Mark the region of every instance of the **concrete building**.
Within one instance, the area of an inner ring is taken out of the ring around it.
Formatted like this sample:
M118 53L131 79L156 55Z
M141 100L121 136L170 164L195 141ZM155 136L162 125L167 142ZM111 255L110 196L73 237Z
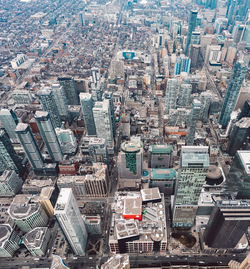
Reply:
M59 84L63 87L66 97L68 106L69 105L78 105L80 104L79 100L79 96L76 89L76 83L74 79L75 78L69 77L58 77L58 80Z
M38 111L35 113L35 117L38 127L38 128L49 154L52 161L57 162L61 161L63 158L63 154L53 125L51 119L50 115L48 112L42 111Z
M0 224L0 257L4 258L11 257L14 255L15 251L19 249L19 244L20 238L18 235L9 224Z
M91 162L93 163L98 162L102 162L106 164L108 164L108 160L109 160L108 156L108 152L106 142L107 141L103 138L90 137L88 148Z
M123 192L123 196L116 192L115 202L112 206L113 211L110 229L109 242L110 252L118 254L129 253L153 253L155 250L165 254L167 246L167 232L165 211L164 196L160 194L158 188L154 188L152 189L145 189L141 192Z
M165 105L164 113L169 115L170 109L174 109L176 108L176 104L178 93L178 80L176 79L168 79L166 88Z
M12 93L12 97L16 105L17 104L31 104L33 100L32 96L30 92L31 91L25 90L14 90Z
M60 189L65 188L71 188L73 192L73 194L77 197L88 197L86 196L93 197L103 197L107 196L108 184L108 180L107 165L106 165L102 163L93 163L93 167L88 167L85 172L86 172L85 175L77 176L60 176L57 181L57 184Z
M150 145L148 152L149 152L148 161L148 167L151 168L168 168L172 167L173 162L172 155L173 151L173 147L170 145L166 145L162 144L164 145Z
M54 214L66 238L73 250L76 255L83 256L85 255L85 251L87 240L87 236L88 236L84 221L81 215L76 201L72 191L70 188L63 188L60 192L55 208Z
M5 130L7 133L9 137L12 142L18 142L18 140L17 136L15 132L15 129L18 123L18 120L16 115L12 110L6 109L1 109L0 114L0 119L2 126Z
M250 199L250 184L249 186L250 178L250 151L248 150L240 150L236 152L236 153L228 175L226 183L229 191L236 194L236 198L239 199Z
M61 149L63 154L72 155L73 155L76 153L77 149L77 141L72 130L68 129L66 129L56 128L55 130Z
M111 113L109 100L105 99L104 101L100 102L96 102L94 107L93 110L94 119L96 128L96 134L98 138L105 138L107 145L109 154L113 154L114 146L113 128L112 125Z
M234 73L228 88L221 112L219 122L222 126L222 128L226 128L230 120L230 116L235 106L237 99L241 86L242 83L245 77L247 71L247 67L242 63L241 62L237 62L234 66Z
M69 119L69 115L68 104L65 92L63 87L58 84L53 84L52 83L51 88L54 98L55 102L58 109L59 114L62 119L65 120Z
M94 235L98 235L102 234L102 220L100 215L94 216L86 216L84 215L83 217L84 221L88 234Z
M113 137L115 137L116 133L116 125L115 120L114 109L113 96L113 92L107 91L103 93L103 99L105 99L109 101L110 111L111 115L112 129L113 133Z
M80 99L82 110L85 126L88 135L91 136L95 136L96 134L96 129L93 112L94 102L94 101L91 94L89 93L80 93Z
M176 170L172 169L166 169L163 168L159 169L152 169L151 172L149 186L151 188L155 188L155 187L159 188L160 193L164 193L164 195L173 195L174 193L175 184L177 175Z
M13 170L18 174L21 176L23 173L24 169L22 165L21 160L14 149L9 137L4 129L0 129L0 173L2 173L6 170Z
M48 216L48 217L52 217L54 213L54 207L56 203L59 194L59 190L56 184L54 187L43 187L41 190L40 195L38 199L38 201L42 206Z
M21 190L23 182L21 178L18 176L14 170L5 170L1 176L0 177L0 197L10 196L14 196Z
M248 254L246 258L240 263L234 260L231 260L228 265L229 265L229 268L232 269L248 269L250 266L250 254Z
M110 71L110 75L111 79L124 79L124 62L122 61L116 60L112 60L111 62Z
M123 142L121 145L121 150L118 156L117 162L119 179L119 183L120 189L129 187L134 188L138 188L141 180L143 169L143 146L141 141L139 137L131 137L131 140L127 142Z
M250 205L245 201L221 201L213 210L203 237L205 243L208 247L215 248L224 248L222 249L234 248L240 240L248 228L250 219L250 215L249 211Z
M173 208L173 227L178 228L189 228L193 226L196 213L198 206L198 202L201 190L203 185L204 185L209 166L209 160L208 147L202 146L182 146L181 158L180 171L178 177L177 183L175 189L175 196Z
M30 197L29 197L25 194L18 194L20 195L16 195L11 204L9 208L8 212L10 216L14 221L19 228L24 232L28 232L33 229L37 227L44 227L47 225L48 221L48 217L45 211L42 207L34 198Z
M44 161L40 151L29 126L28 124L23 123L19 123L16 128L16 132L20 142L32 167L34 170L34 172L39 172L40 170L41 172L44 167Z
M59 111L57 106L55 98L52 91L49 87L46 87L41 89L35 94L37 95L44 111L48 112L50 115L52 123L54 127L54 128L59 127L60 128L62 124L60 117Z
M37 227L24 235L22 239L23 244L24 244L31 254L33 256L43 256L46 254L47 250L48 244L51 238L51 232L48 227Z

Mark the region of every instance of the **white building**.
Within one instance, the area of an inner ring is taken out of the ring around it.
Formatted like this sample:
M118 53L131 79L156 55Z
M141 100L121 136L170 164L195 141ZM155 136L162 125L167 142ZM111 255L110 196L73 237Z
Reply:
M114 145L113 130L112 124L110 107L109 100L105 99L104 101L100 102L96 102L94 107L93 110L94 119L96 128L96 131L97 137L106 139L108 150L108 152L112 154L113 152Z
M13 69L18 69L23 63L27 61L27 57L23 54L19 54L18 56L17 54L17 57L11 61L11 65Z
M72 189L68 188L61 189L55 208L54 213L56 217L62 230L73 250L76 255L85 256L85 251L87 240L87 231L83 219L81 215L75 198L73 194Z

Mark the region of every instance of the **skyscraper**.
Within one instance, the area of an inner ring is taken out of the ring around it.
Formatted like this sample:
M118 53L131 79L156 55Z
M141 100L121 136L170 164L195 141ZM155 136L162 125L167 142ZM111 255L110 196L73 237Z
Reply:
M142 175L143 165L143 145L139 137L131 137L131 141L123 142L121 146L121 151L118 157L118 170L119 176L120 178L129 179L141 179Z
M22 165L21 160L18 156L14 149L10 140L7 134L4 129L0 129L0 173L2 173L6 170L13 170L20 175L22 175L24 170L23 166Z
M113 133L113 137L115 137L116 131L115 117L114 112L113 96L113 92L108 92L106 91L103 96L104 96L104 99L107 99L109 102L111 114L112 127Z
M185 73L189 74L191 61L190 58L183 55L181 56L179 56L176 61L174 71L174 75L178 75L182 73L180 72L187 72Z
M148 152L149 152L148 161L148 167L151 168L167 168L172 167L173 159L172 155L173 153L173 147L170 145L163 144L161 145L150 145Z
M31 165L35 172L36 172L37 169L37 172L42 170L44 166L44 161L40 151L29 126L28 124L23 123L19 123L16 128L16 132L22 146Z
M209 114L209 110L212 96L212 93L209 91L204 91L206 92L202 92L200 96L201 105L200 118L203 122L207 122Z
M218 206L214 208L209 220L208 225L204 233L204 240L207 246L213 248L224 248L222 249L234 248L240 240L243 235L247 230L250 222L250 215L249 211L250 205L242 203L239 201L235 203L228 201L222 201Z
M226 183L227 189L232 193L236 193L236 198L239 199L250 199L250 161L249 157L250 155L250 151L248 150L241 150L236 152L234 159L229 171Z
M250 118L248 117L244 117L246 118L242 118L233 125L235 126L233 126L229 136L228 146L227 150L230 155L233 156L235 155L236 151L242 148L244 142L246 142L247 138L248 136L249 138L250 130Z
M59 84L63 87L66 97L69 106L70 105L78 105L80 104L79 99L79 97L77 93L76 84L74 78L70 77L59 77L58 80Z
M67 120L69 117L68 104L64 88L58 84L52 84L51 88L56 104L56 105L58 109L59 114L62 119Z
M35 118L41 135L49 154L51 159L54 161L58 162L62 160L63 159L63 155L58 139L56 135L55 130L52 124L51 118L49 113L44 111L37 111L35 114Z
M171 109L175 109L176 107L176 103L178 92L178 80L176 79L168 79L166 88L165 105L165 111L164 109L165 114L169 114L170 110Z
M11 226L8 224L0 224L0 257L12 257L16 251L18 248L19 250L19 244L20 238L17 233L17 232L13 230Z
M195 219L196 213L198 206L198 202L200 194L202 187L205 182L206 177L209 166L209 160L208 147L204 146L182 146L181 157L180 170L178 178L178 183L176 184L174 205L173 218L173 227L180 228L188 228L192 227Z
M53 93L50 88L47 87L42 89L37 92L37 95L44 111L46 111L49 113L50 113L52 123L54 127L54 128L58 127L60 128L62 124L59 113Z
M0 197L13 196L14 196L21 190L23 182L21 178L18 176L14 170L5 170L3 174L0 177Z
M85 225L83 219L81 215L76 201L71 188L62 188L59 195L55 208L54 214L65 236L73 250L75 254L81 256L85 255L85 251L87 240L87 233Z
M235 106L237 99L241 86L242 83L245 77L247 71L247 67L241 62L237 62L234 67L234 71L233 76L229 85L223 105L222 110L220 116L219 122L222 126L222 128L226 128L228 123L230 120L230 116Z
M185 55L188 55L189 46L191 41L192 32L194 31L196 26L196 22L198 11L191 10L193 11L190 12L189 23L187 37L185 51Z
M5 129L9 137L13 142L17 142L18 140L17 136L15 132L16 124L17 126L18 121L17 117L13 111L8 109L1 109L0 114L0 120L4 129Z
M80 99L82 110L84 120L86 129L89 136L95 136L96 134L96 129L93 112L94 102L90 93L80 93Z
M188 133L186 137L186 144L189 145L193 145L195 136L196 125L197 121L200 117L201 106L201 102L199 100L195 99L194 98L192 105L192 109L189 116L188 125Z
M114 144L113 129L111 117L110 105L109 100L105 99L104 101L100 102L96 102L94 107L93 110L94 119L96 128L96 131L97 137L106 139L106 141L109 153L113 154Z
M77 148L77 141L73 133L70 129L63 129L57 128L55 129L57 137L59 141L63 154L73 154L76 152Z
M184 107L189 106L191 101L192 85L190 84L183 83L180 88L180 92L178 98L178 104L179 106Z

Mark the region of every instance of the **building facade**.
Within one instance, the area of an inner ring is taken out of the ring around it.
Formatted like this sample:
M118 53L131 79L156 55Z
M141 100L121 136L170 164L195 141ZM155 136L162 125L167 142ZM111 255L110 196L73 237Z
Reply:
M176 79L168 79L166 88L165 105L164 113L169 115L170 109L174 109L176 108L176 104L178 93L178 80Z
M148 167L151 168L168 168L172 167L173 162L172 155L173 151L173 147L170 145L150 145L149 150L148 163Z
M0 197L10 196L14 196L21 190L23 182L21 178L18 176L14 170L5 170L1 176L0 177Z
M193 226L196 213L198 206L198 202L201 190L203 185L204 185L209 166L209 158L208 147L204 146L182 146L181 157L180 171L178 177L177 183L175 189L175 195L173 209L173 227L178 228L189 228Z
M16 125L18 124L18 120L17 117L13 111L8 109L1 109L0 114L0 120L2 124L3 127L7 133L12 142L18 142L18 140L17 136L15 132Z
M15 251L19 249L19 244L20 238L18 235L9 224L0 224L0 257L11 257L14 255Z
M75 198L71 189L69 188L63 188L60 192L55 208L54 214L65 236L73 250L76 255L83 256L85 255L85 250L88 236L84 221L81 215Z
M59 77L58 80L59 84L63 87L66 97L68 105L78 105L80 104L79 100L79 96L78 96L76 87L76 83L74 79L75 78L69 77Z

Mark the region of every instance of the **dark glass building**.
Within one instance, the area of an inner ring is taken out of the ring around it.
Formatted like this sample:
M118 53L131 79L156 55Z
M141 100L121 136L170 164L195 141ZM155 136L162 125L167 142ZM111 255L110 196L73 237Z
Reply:
M185 55L188 55L189 47L191 41L192 33L195 29L196 25L196 22L198 11L192 10L190 14L188 30L187 37L186 45L185 50Z

